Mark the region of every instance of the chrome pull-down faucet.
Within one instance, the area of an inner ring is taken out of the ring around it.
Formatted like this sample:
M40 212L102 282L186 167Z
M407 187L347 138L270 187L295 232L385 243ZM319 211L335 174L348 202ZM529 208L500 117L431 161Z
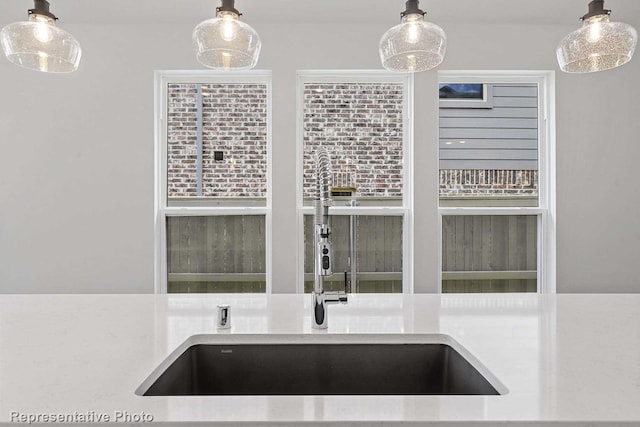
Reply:
M326 149L320 148L316 153L315 159L316 163L316 192L314 221L315 225L315 258L314 287L312 305L312 328L317 329L324 329L328 328L327 313L328 304L337 303L347 303L347 295L346 291L330 292L324 292L324 278L333 274L332 244L330 240L331 230L329 223L329 207L333 203L330 196L331 178L331 171L330 158Z

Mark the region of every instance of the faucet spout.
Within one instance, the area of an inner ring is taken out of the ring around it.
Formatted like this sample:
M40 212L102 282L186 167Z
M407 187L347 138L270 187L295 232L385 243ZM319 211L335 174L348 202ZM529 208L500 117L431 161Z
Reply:
M317 329L324 329L328 328L327 315L327 305L334 303L347 303L347 292L324 292L324 278L333 275L332 245L330 240L331 230L329 222L329 208L332 203L330 194L331 182L331 167L329 154L326 149L320 148L316 153L315 159L316 163L316 192L314 221L315 225L315 257L314 286L312 306L312 328Z

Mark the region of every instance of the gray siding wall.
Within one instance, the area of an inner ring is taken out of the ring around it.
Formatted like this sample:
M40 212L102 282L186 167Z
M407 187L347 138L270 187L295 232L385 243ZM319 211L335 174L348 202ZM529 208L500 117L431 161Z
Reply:
M533 84L510 85L506 84L493 84L493 108L445 108L441 106L439 110L439 122L440 134L439 147L440 169L465 169L508 170L538 170L538 105L537 85Z

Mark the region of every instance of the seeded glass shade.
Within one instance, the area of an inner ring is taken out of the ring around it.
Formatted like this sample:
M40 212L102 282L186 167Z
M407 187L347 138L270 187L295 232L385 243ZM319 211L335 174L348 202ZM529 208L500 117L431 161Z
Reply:
M239 20L237 14L229 12L220 12L216 18L203 21L193 30L193 41L197 56L197 60L203 65L210 68L221 70L243 70L253 68L257 63L261 47L261 41L256 31L249 25Z
M420 14L410 14L403 17L401 23L391 28L382 36L379 46L379 51L382 64L385 69L396 72L419 72L435 68L443 62L446 50L446 35L442 28L435 24L424 20L424 16Z
M557 57L561 70L570 73L587 73L608 70L625 64L631 60L634 52L637 40L637 31L629 25L618 22L610 22L609 16L605 14L591 17L584 20L582 28L574 31L564 38L557 49Z
M54 20L48 17L34 14L29 16L29 21L12 23L4 27L0 32L0 42L7 58L16 65L37 71L53 73L69 73L77 70L81 56L81 48L78 42L71 34L55 25Z

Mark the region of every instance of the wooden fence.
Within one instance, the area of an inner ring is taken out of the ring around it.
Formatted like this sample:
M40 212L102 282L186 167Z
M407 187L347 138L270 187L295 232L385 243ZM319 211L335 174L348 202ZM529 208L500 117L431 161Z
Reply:
M265 216L213 216L209 217L172 217L168 219L167 231L168 255L168 279L170 292L265 292L266 259ZM444 216L443 221L443 236L442 259L444 292L482 292L535 291L537 262L537 216ZM353 290L359 292L402 292L402 217L388 216L359 216L357 220L356 259L359 276ZM345 271L349 271L349 216L332 216L334 255L334 276L327 280L327 289L342 289ZM305 216L305 291L311 291L313 284L313 217ZM295 262L294 248L291 253L291 263Z

